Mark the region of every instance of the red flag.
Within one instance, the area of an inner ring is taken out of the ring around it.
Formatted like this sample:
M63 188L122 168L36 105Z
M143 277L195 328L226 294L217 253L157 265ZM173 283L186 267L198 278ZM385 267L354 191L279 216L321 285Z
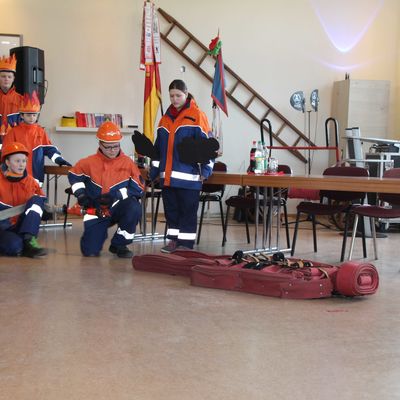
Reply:
M154 142L154 130L157 113L161 102L161 88L158 64L161 62L160 57L160 39L158 19L153 2L146 1L144 4L141 49L141 63L140 68L145 70L144 106L143 121L143 132L150 140Z

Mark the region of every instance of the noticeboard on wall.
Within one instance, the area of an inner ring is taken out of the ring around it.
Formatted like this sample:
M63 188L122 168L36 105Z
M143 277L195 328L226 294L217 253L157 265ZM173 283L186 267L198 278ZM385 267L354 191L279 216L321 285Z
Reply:
M1 33L0 34L0 56L9 56L10 54L10 49L22 46L22 35L17 34Z

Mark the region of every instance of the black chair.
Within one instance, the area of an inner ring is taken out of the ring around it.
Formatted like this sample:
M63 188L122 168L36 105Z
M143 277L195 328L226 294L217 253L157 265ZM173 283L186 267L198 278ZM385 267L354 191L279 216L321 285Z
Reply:
M144 207L145 210L146 208L148 199L156 199L156 206L154 212L152 223L152 232L155 232L157 223L159 209L160 201L162 197L162 193L161 188L159 182L155 182L153 185L153 188L151 188L151 184L150 182L146 182L146 189L145 193L143 197L143 201L145 202Z
M319 203L304 201L298 204L297 209L295 228L293 238L291 255L294 255L300 218L302 213L311 217L313 233L313 238L314 252L317 252L316 225L316 220L315 216L320 215L331 216L340 213L344 213L345 217L345 231L343 237L341 256L340 260L343 261L345 252L348 218L351 208L353 203L357 202L362 203L366 193L357 192L320 190L321 203ZM364 176L368 178L369 174L367 169L359 167L350 167L338 166L327 168L323 173L324 176ZM322 202L326 200L326 204Z
M383 205L359 205L352 207L351 211L355 216L352 237L349 255L349 260L351 260L354 244L359 218L360 217L368 217L370 220L372 235L373 239L375 259L378 259L376 237L375 218L391 219L400 217L400 194L378 193L379 202ZM400 168L394 168L383 172L383 178L393 178L400 179ZM364 257L366 257L365 228L362 223L362 238ZM346 236L347 234L347 227L346 225ZM387 206L383 204L387 202Z
M224 233L224 219L222 201L225 189L225 185L219 184L209 184L205 181L202 186L202 189L200 193L200 203L202 204L199 225L197 237L197 244L199 244L200 240L203 221L205 205L211 202L217 202L219 203L221 222L223 231ZM227 172L227 167L225 163L218 161L214 163L213 171L223 172Z
M227 206L224 228L224 233L222 242L222 246L224 246L226 242L226 235L228 224L229 211L231 207L239 209L244 218L246 230L247 243L250 243L249 224L249 216L254 213L256 206L256 201L254 193L256 188L250 187L245 187L243 195L237 195L229 197L225 202ZM285 227L287 243L288 247L290 247L290 239L288 223L287 208L287 198L288 188L283 188L275 190L272 203L267 200L266 206L278 206L278 192L280 192L280 205L284 211ZM282 172L285 174L291 174L292 170L288 165L280 164L278 167L278 172ZM260 199L260 207L264 206L264 199ZM269 217L269 212L268 212L267 216ZM267 224L268 226L268 219Z

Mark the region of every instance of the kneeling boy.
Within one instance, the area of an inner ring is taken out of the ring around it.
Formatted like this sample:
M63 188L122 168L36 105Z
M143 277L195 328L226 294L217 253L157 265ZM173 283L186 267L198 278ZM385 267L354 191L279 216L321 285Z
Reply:
M23 144L17 142L13 142L3 146L2 153L2 161L0 175L0 253L9 256L16 256L21 255L33 258L46 255L47 251L39 246L36 238L38 233L45 200L44 194L38 184L32 176L28 175L26 170L27 158L29 153L27 149ZM24 205L23 209L20 214L10 218L1 219L1 211L9 209L20 205Z

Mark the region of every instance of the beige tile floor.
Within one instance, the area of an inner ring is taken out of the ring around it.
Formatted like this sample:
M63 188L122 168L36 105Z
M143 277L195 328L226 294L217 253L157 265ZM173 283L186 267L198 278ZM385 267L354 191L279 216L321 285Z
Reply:
M82 227L80 221L74 219L72 228L42 230L40 240L50 251L47 258L40 260L0 257L0 399L59 400L110 399L199 400L288 399L301 400L400 399L400 295L399 234L394 233L378 241L382 259L376 262L381 278L379 292L374 296L359 298L333 298L314 300L287 300L234 292L191 287L186 278L134 271L129 260L119 259L104 251L100 258L82 258L79 251L79 239ZM319 230L319 253L312 253L311 231L301 230L296 255L337 264L341 238L336 231ZM204 224L199 250L220 253L221 229L218 223ZM245 242L244 225L230 226L225 254L232 254L234 250L250 248ZM132 247L136 254L158 251L163 241L134 242ZM358 244L355 257L360 257L361 252ZM369 243L369 256L373 254Z

